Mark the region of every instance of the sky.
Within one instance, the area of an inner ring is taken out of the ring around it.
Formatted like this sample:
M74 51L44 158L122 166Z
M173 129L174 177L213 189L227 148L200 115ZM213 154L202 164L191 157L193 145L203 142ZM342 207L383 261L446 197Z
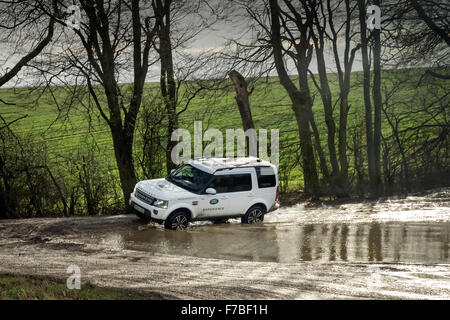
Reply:
M248 41L250 36L248 32L246 34L247 27L244 21L240 18L233 18L233 16L226 21L222 21L214 25L213 27L202 32L186 44L186 48L180 49L183 52L194 54L208 50L221 51L226 43L228 39L237 37L245 34L240 40L242 43ZM0 43L0 67L3 72L14 65L21 58L21 54L13 54L13 46ZM27 86L33 84L34 79L21 71L18 78L12 80L5 85L6 87L17 86ZM329 68L328 72L335 72L334 61L330 45L326 50L326 55L327 65ZM157 81L159 77L158 65L154 65L150 71L147 81ZM132 78L131 72L123 72L120 78L120 82L130 82ZM354 71L362 70L361 60L359 54L356 57L353 68ZM309 68L313 73L317 73L317 66L314 56ZM70 42L70 36L75 36L71 30L67 30L67 34ZM339 49L343 53L343 47L339 42ZM289 69L293 70L292 63L287 65ZM272 75L276 75L274 72Z

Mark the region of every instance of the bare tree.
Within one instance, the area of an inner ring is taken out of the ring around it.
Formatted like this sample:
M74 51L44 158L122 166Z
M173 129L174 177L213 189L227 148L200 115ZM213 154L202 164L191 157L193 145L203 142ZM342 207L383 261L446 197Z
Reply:
M159 40L159 46L158 50L160 58L161 69L160 82L160 88L164 103L166 107L168 122L168 136L166 152L166 167L168 172L175 167L174 166L171 160L171 151L176 142L172 141L170 137L171 132L178 128L178 119L176 107L176 96L177 86L176 84L172 49L173 49L171 36L172 20L172 0L157 0L152 2L152 4L156 17L157 32Z
M279 3L275 0L269 0L271 24L270 27L271 41L273 56L278 75L281 83L287 92L292 102L292 108L295 114L299 131L300 143L303 161L303 172L305 184L305 193L317 199L321 192L318 177L310 130L309 129L312 121L311 100L307 77L309 61L311 61L312 49L309 42L310 36L310 23L303 20L312 18L310 16L302 18L297 8L288 0L284 2L290 13L280 10ZM289 34L292 30L286 27L287 19L290 19L295 25L298 36L291 40L291 45L295 47L295 53L291 52L295 56L295 60L299 78L299 82L300 88L297 88L289 76L285 66L283 57L284 49L282 44L281 25L283 25L286 33Z
M151 9L147 2L138 0L129 2L120 0L106 1L80 0L80 6L83 18L79 29L71 30L79 38L66 48L52 56L46 69L40 65L34 67L44 74L50 74L51 81L65 81L67 77L77 84L78 79L84 79L84 84L90 98L90 103L99 113L110 129L117 166L121 183L125 204L128 205L129 197L136 183L136 177L132 153L136 120L140 109L146 79L150 65L154 62L150 56L156 33L156 24L152 16ZM126 71L131 63L132 79L131 90L124 89L120 84L120 73ZM46 14L58 18L59 14L53 15L42 1L41 7ZM72 84L63 89L70 90L83 87ZM65 22L60 19L55 19L60 25L66 26ZM59 4L64 9L64 3Z
M373 142L374 146L373 150L374 154L374 165L373 190L376 194L380 194L382 185L381 176L381 164L380 160L381 146L381 127L382 105L381 82L381 30L378 28L374 28L372 32L373 38L373 72L374 76L373 81L373 86L372 90L374 110L374 125ZM380 6L381 0L374 0L374 5Z
M354 25L353 14L357 5L347 0L343 1L333 1L329 0L325 2L308 1L309 10L313 16L313 25L312 38L314 43L320 84L315 80L314 73L310 73L322 99L328 133L328 148L332 172L330 181L332 192L339 196L345 196L348 191L348 170L349 166L347 158L347 122L350 105L348 100L352 68L356 53L360 47L359 43L353 43L357 31ZM333 101L324 51L327 47L326 40L330 40L339 84L339 96L337 100ZM338 139L339 163L335 144L336 128L334 116L334 107L339 102L339 118ZM340 53L338 41L343 38L344 53Z
M403 66L422 66L426 68L424 76L429 76L436 77L440 79L450 79L449 75L442 72L439 68L445 68L449 63L450 42L448 32L448 13L450 9L450 4L445 0L415 0L389 1L385 0L382 4L383 18L383 28L384 36L382 39L382 46L388 49L383 58L383 63L394 67Z
M12 55L21 55L18 61L11 66L7 64L8 68L0 70L0 88L16 76L31 61L39 55L52 40L54 34L55 20L52 16L46 22L40 14L39 5L39 1L15 1L0 3L0 26L1 36L0 43L4 43L5 48L13 44L17 48L21 39L21 34L31 33L41 29L44 24L47 27L37 34L32 44L27 46L26 52L8 52ZM3 124L0 128L2 151L0 155L0 175L1 179L0 188L0 218L13 217L16 213L19 200L14 195L17 172L28 167L22 168L11 168L8 149L5 139L14 140L18 139L11 130L10 126L14 123L28 116L24 115L11 121L7 121L0 115ZM7 105L13 105L15 104L0 99L0 103ZM56 0L52 0L52 10L56 10Z
M42 19L39 1L13 1L9 3L5 2L0 4L0 30L3 30L2 38L1 42L7 43L10 42L18 42L19 30L23 32L28 29L40 28L45 22ZM22 56L17 63L0 75L0 88L17 75L21 69L27 65L32 60L38 56L51 41L53 37L55 25L55 19L52 15L48 20L46 28L39 34L38 39L31 47L29 51ZM57 0L52 0L52 9L55 13L57 9Z
M369 177L372 184L375 179L375 162L374 139L373 129L372 110L372 106L370 90L371 86L370 66L369 47L369 40L367 34L366 11L366 1L362 0L358 0L358 5L360 29L361 49L363 72L363 82L365 113L366 139Z
M447 14L449 9L449 4L445 2L433 1L423 1L427 5L426 9L424 8L419 1L415 0L410 0L411 4L414 9L417 13L418 17L425 22L429 29L443 40L445 41L448 46L450 46L450 39L446 25L440 26L434 20L431 15L427 14L427 9L434 9L435 11L437 6L440 11L440 9L447 10ZM441 20L445 22L445 19Z
M193 99L203 91L213 87L214 81L209 84L204 81L197 81L194 74L204 67L205 60L210 60L208 56L184 56L176 51L185 46L204 30L210 27L220 19L223 8L223 3L208 4L202 0L190 1L158 0L152 0L152 6L155 14L157 42L156 48L160 59L160 87L162 99L166 108L167 118L166 170L168 174L175 166L171 158L171 151L177 142L171 140L171 133L179 127L179 115L186 110ZM178 67L173 61L178 57ZM180 96L182 84L184 93ZM195 82L187 85L188 81Z

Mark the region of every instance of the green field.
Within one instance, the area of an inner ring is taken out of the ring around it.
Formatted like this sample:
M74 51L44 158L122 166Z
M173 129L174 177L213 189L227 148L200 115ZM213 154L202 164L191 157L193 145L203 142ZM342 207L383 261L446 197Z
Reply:
M44 145L49 154L51 167L60 166L72 157L74 153L81 151L88 145L95 144L100 162L104 169L114 174L116 171L109 129L96 110L89 110L82 105L87 103L87 98L68 109L64 102L71 98L60 88L52 88L52 92L39 90L30 91L26 88L18 89L0 89L0 99L16 105L2 105L1 114L8 122L23 115L29 115L13 124L11 128L17 136L26 137L34 143ZM254 82L255 89L250 98L253 117L257 129L280 129L280 168L287 176L283 190L288 191L302 189L302 176L300 166L291 164L298 160L299 148L297 126L288 96L275 77ZM411 112L411 115L402 119L400 126L405 128L429 116L420 110L434 99L430 92L442 95L450 91L450 86L442 83L416 86L424 70L410 70L386 71L382 73L383 98L387 98L394 84L401 83L393 96L389 96L389 101L394 104L398 113ZM205 94L194 99L187 110L180 117L180 127L193 131L194 120L203 120L203 130L216 127L224 133L226 129L242 128L241 121L234 97L234 89L230 86L229 90L223 90L212 97ZM352 76L352 86L349 97L348 138L349 144L354 131L364 137L364 114L362 74L356 71ZM320 132L323 149L327 153L324 113L321 99L311 80L310 86L314 99L313 109L315 120ZM329 74L329 77L334 103L339 95L339 86L336 74ZM145 92L147 101L158 94L158 83L148 83ZM383 119L383 136L389 137L391 133L387 121ZM135 145L135 154L141 152L139 142L141 137L136 132ZM339 105L336 104L335 111L336 127L339 121ZM151 103L144 102L143 108L152 108ZM128 85L122 85L125 92ZM137 169L139 178L143 178ZM57 105L52 97L56 97Z

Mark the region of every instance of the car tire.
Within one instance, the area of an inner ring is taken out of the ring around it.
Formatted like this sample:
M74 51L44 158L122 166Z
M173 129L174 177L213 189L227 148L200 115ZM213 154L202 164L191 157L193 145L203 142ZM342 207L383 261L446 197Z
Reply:
M247 224L251 224L256 223L263 222L264 219L265 209L262 205L256 205L251 207L241 219L241 222Z
M166 220L164 224L165 228L171 230L186 230L189 224L189 217L187 213L183 211L181 211L172 215L167 219Z

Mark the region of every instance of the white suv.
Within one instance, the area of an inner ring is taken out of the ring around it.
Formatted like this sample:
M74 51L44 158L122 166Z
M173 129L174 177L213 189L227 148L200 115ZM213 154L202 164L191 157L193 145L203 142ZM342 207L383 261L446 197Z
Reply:
M269 162L252 157L240 157L238 158L212 158L192 160L175 170L167 178L141 181L137 183L130 199L130 204L140 218L147 222L154 221L164 225L166 229L179 230L186 229L190 221L209 220L216 222L224 222L228 219L240 217L243 223L250 223L263 222L264 214L278 208L278 179L277 168Z

